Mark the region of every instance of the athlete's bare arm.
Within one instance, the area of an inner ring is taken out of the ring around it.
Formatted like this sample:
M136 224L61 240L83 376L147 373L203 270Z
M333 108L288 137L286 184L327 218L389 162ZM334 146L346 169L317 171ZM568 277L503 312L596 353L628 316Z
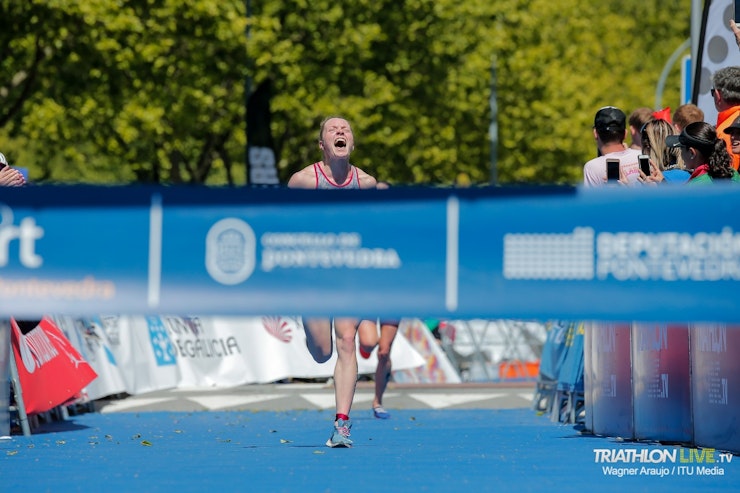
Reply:
M362 189L376 188L377 182L375 178L359 168L356 168L357 170L360 187Z
M310 165L292 175L287 185L289 188L316 189L316 176L312 165Z

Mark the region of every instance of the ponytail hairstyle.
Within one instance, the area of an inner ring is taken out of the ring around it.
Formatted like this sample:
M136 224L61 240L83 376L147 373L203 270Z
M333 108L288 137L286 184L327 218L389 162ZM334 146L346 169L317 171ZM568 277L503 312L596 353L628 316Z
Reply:
M649 156L651 162L659 169L663 171L669 168L685 169L679 148L671 148L666 145L666 138L667 136L676 134L675 128L668 121L661 119L651 120L644 124L641 131L642 143L642 152Z
M726 144L723 140L718 138L715 144L715 148L708 161L709 167L708 172L713 179L730 179L733 175L734 168L733 168L731 158L727 150Z
M728 179L732 177L734 169L724 140L718 138L715 127L705 122L694 122L685 127L684 131L696 145L690 145L702 155L704 163L708 165L708 173L712 179Z

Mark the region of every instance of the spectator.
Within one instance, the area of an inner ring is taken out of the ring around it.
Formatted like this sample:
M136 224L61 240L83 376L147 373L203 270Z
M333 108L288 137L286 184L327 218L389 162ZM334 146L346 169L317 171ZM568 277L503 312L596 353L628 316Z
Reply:
M392 346L398 331L399 320L363 320L360 324L358 329L360 342L360 354L364 359L368 359L377 344L378 350L377 356L378 360L375 375L375 392L372 407L375 418L382 419L390 419L390 414L383 406L383 396L391 376L392 364L390 354ZM381 329L378 336L378 325Z
M690 173L685 170L680 152L675 148L668 148L666 145L666 138L670 135L676 135L675 127L665 120L659 119L646 122L641 131L642 153L650 157L651 168L655 168L661 172L664 180L669 183L686 183L690 177Z
M424 323L427 328L438 342L441 338L440 330L441 320L440 319L432 318L424 319Z
M731 147L732 153L736 155L740 153L740 117L738 117L732 124L725 129L725 133L730 136Z
M732 166L729 154L723 139L719 138L715 127L705 122L695 122L690 124L678 135L671 135L666 138L666 145L670 148L680 148L681 155L687 170L692 172L688 185L703 185L710 184L717 180L730 180L734 182L740 182L740 175Z
M679 106L674 112L672 122L677 134L681 132L688 124L699 121L704 121L705 116L703 110L693 103L688 103Z
M740 26L736 25L735 19L730 19L729 24L732 31L733 31L738 48L740 48Z
M26 181L22 173L16 169L10 166L4 154L0 153L0 186L9 186L16 187L25 185Z
M631 149L641 150L642 145L641 140L641 133L640 131L645 124L653 118L653 109L646 107L641 107L634 110L630 115L628 119L629 128L631 140Z
M626 116L622 110L612 106L606 106L597 111L594 121L593 134L599 152L599 156L587 162L584 166L583 172L584 176L584 186L589 187L600 187L606 185L607 181L606 170L606 160L610 158L620 159L620 173L628 184L637 183L639 175L638 157L641 151L637 149L626 148L624 142L626 135Z
M724 129L731 125L740 114L740 67L736 66L731 66L719 69L712 76L713 85L711 92L714 102L716 108L719 113L717 119L717 136L725 142L727 151L731 158L733 168L737 170L740 165L740 155L736 155L732 154L729 135L724 132Z
M671 112L670 107L666 107L662 109L654 111L652 114L652 119L660 119L665 120L671 123Z

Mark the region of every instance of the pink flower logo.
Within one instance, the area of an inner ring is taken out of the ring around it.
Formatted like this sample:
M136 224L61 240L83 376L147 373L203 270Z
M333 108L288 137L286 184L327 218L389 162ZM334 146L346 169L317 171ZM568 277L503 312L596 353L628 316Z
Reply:
M292 339L292 329L288 321L284 320L280 317L270 317L266 316L262 318L263 326L268 333L285 343L289 343Z

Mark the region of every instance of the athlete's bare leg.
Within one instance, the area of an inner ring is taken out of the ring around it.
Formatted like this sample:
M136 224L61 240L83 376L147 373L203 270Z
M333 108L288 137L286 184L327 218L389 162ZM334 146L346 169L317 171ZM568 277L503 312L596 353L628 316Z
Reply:
M337 352L337 361L334 373L335 398L336 402L336 414L342 414L349 415L353 400L358 376L358 369L355 340L357 332L358 320L349 318L336 318L334 322Z
M398 331L398 325L384 324L381 327L378 349L378 363L376 368L375 381L375 395L373 403L373 409L382 405L382 399L388 383L391 372L392 366L390 355L392 345Z
M319 363L324 363L330 359L332 354L332 342L331 319L315 319L305 319L303 322L306 338L307 346L314 360Z
M343 318L338 318L333 320L337 358L334 370L334 379L336 418L331 436L325 444L330 447L352 447L352 442L350 435L351 422L349 416L354 396L358 374L356 350L357 319ZM305 319L304 324L307 346L315 361L323 363L331 358L333 348L332 333L332 319Z
M358 334L360 351L365 353L362 357L368 357L378 343L379 339L378 329L376 320L368 320L366 319L361 321L358 327Z

